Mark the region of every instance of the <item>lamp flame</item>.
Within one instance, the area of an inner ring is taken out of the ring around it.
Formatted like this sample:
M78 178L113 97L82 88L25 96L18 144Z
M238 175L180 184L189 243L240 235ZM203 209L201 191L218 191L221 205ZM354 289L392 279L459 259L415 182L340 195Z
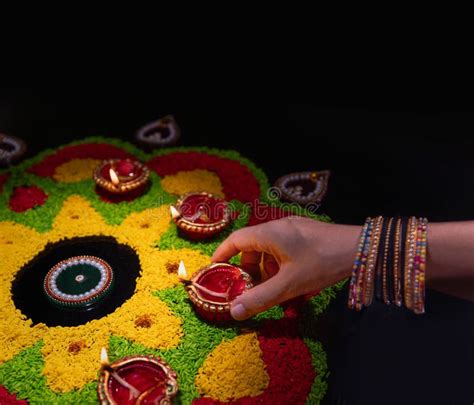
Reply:
M101 350L101 354L100 359L102 367L103 366L105 366L109 364L108 354L106 349L104 346Z
M118 374L109 364L109 361L107 351L104 346L101 350L101 364L104 370L107 370L114 379L121 385L130 391L129 394L129 401L135 398L138 398L141 392L121 377Z
M178 277L186 280L188 276L187 273L185 266L183 261L181 260L179 265L178 272Z
M184 263L181 259L179 266L178 271L179 280L185 285L189 285L193 286L197 289L202 291L212 296L221 298L228 299L230 287L228 291L226 292L216 292L209 289L201 285L195 281L189 280L188 277L187 272L184 265Z
M182 215L181 214L172 204L170 207L170 213L173 220L178 218Z
M114 169L112 168L109 169L109 174L112 182L114 185L118 185L120 182L118 177Z

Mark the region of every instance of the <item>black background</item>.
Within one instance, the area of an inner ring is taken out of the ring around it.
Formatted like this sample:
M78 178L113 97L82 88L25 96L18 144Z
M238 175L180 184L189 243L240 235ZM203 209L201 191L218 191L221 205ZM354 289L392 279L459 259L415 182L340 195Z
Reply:
M52 147L88 136L116 137L133 142L133 134L138 127L167 113L173 113L182 129L181 145L235 149L261 167L272 181L282 175L293 171L331 169L328 194L321 209L337 222L361 224L367 215L422 215L433 221L474 219L474 113L446 104L413 106L402 102L395 105L286 104L268 100L238 102L229 100L168 102L156 91L122 90L118 89L101 92L95 89L71 92L58 90L31 91L24 89L4 89L0 96L0 130L24 138L29 144L28 157L47 147ZM321 321L321 338L327 348L331 375L327 404L344 398L346 404L472 404L474 400L473 386L474 376L474 304L428 290L427 316L415 317L407 312L374 305L359 315L345 310L345 293L340 294Z

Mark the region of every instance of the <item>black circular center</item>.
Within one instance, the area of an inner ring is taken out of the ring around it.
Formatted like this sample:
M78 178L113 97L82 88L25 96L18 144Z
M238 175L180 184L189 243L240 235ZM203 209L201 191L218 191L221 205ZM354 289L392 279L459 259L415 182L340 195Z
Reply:
M111 313L134 294L136 280L140 271L139 258L132 248L126 245L120 244L112 237L85 237L69 239L53 244L48 244L46 248L20 270L12 284L12 290L13 300L17 308L26 316L32 320L34 324L43 323L49 326L76 326L87 322L93 319L97 319ZM81 311L77 310L72 311L56 307L47 298L43 290L44 279L49 270L59 262L69 257L87 255L98 257L106 261L111 267L114 273L114 287L109 295L92 307Z

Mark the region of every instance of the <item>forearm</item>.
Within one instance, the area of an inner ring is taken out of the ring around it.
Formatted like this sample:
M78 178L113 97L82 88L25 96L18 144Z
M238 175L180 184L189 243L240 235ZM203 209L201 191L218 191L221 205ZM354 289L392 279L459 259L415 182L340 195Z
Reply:
M430 223L428 229L427 271L426 269L427 287L468 299L474 300L474 221L467 221L463 222Z

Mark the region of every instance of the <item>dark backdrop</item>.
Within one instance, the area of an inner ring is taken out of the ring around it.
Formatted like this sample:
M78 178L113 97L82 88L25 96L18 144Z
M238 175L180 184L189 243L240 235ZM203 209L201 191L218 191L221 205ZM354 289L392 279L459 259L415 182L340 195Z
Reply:
M474 215L474 158L474 113L418 109L388 112L372 107L349 106L287 105L267 100L240 102L225 100L170 103L160 99L159 92L131 91L84 91L72 93L58 90L35 92L23 89L7 89L0 93L0 129L28 139L30 156L45 148L94 135L109 136L131 141L135 130L142 125L166 113L173 113L182 128L183 135L180 144L189 146L200 145L236 149L262 167L272 181L290 171L332 169L332 174L329 192L322 209L338 222L361 223L368 214L406 214L425 215L432 220L472 219Z
M23 89L4 89L0 95L0 130L22 137L29 143L29 157L44 149L89 136L108 136L133 141L133 133L138 127L167 113L173 113L182 129L181 145L200 145L237 150L264 169L271 181L291 171L328 169L332 171L328 194L320 210L338 222L361 224L367 215L425 215L432 221L474 219L474 138L474 112L451 112L449 105L404 108L403 102L390 110L381 106L294 104L288 105L269 100L240 102L228 100L168 102L160 97L159 91L83 91L71 93L61 90L34 92ZM337 297L320 323L321 337L327 349L331 374L327 404L343 399L348 404L472 404L474 400L473 386L474 376L474 304L428 290L427 316L416 317L403 311L374 305L359 315L345 309L345 291Z

